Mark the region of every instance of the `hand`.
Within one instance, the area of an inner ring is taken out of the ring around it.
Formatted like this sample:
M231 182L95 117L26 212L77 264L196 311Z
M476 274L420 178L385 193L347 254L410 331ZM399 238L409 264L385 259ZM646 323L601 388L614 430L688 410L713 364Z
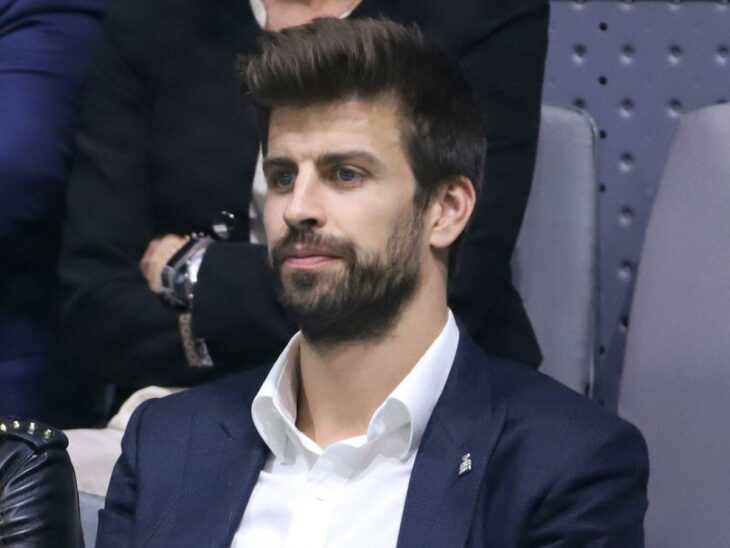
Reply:
M148 287L155 293L161 293L161 273L162 269L176 252L187 242L189 238L180 236L173 234L168 234L152 240L148 246L140 262L140 268L147 281Z

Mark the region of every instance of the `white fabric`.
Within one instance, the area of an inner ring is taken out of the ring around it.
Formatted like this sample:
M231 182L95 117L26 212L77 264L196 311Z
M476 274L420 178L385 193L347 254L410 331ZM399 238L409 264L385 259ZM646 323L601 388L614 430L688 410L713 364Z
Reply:
M75 471L79 491L105 497L113 468L121 453L121 441L128 422L135 409L148 399L164 397L183 389L151 386L134 392L123 404L116 415L111 419L106 428L98 429L71 429L64 432L69 439L68 452Z
M267 14L266 9L264 5L262 0L250 0L250 5L254 16L259 26L263 29L266 24Z
M257 159L252 186L252 198L249 209L250 229L249 239L251 243L260 244L266 244L267 241L263 221L264 210L266 199L267 185L263 169L263 156L260 148Z
M459 332L450 310L445 327L408 374L372 416L366 434L338 442L324 450L296 428L297 369L300 334L294 337L275 364L252 404L252 416L257 429L271 451L252 494L232 547L256 546L277 547L395 547L411 472L422 434L445 384L457 350Z

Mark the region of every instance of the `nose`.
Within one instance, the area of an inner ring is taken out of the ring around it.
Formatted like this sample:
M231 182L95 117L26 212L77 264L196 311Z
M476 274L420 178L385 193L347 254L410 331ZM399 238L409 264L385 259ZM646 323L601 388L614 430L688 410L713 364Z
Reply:
M287 226L299 228L319 228L323 226L326 220L325 213L318 176L315 171L301 170L298 174L292 191L288 194L289 200L284 210L283 216Z

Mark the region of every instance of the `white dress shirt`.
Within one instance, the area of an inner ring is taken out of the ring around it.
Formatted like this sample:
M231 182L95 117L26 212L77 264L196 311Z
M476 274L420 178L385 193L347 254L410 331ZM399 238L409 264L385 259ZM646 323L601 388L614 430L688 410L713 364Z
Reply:
M372 415L366 434L340 441L323 450L296 427L299 346L300 334L294 336L273 367L253 402L251 411L255 426L271 452L260 474L232 544L232 548L336 547L363 548L396 546L409 481L418 446L429 419L448 377L458 346L459 332L450 310L445 327L408 374Z

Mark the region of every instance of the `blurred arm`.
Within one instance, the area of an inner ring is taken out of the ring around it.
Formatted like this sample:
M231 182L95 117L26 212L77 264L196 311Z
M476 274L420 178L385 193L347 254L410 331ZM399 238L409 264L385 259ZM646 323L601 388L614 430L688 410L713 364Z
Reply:
M511 285L510 261L520 229L530 190L536 156L549 12L548 2L539 0L493 2L494 7L482 23L489 31L485 37L458 55L460 65L484 111L488 143L486 170L481 193L462 248L458 271L449 288L450 305L465 323L470 333L480 345L489 351L534 364L540 361L539 349L526 316L522 313L520 299ZM505 334L499 330L504 326L514 331ZM499 317L503 313L510 317Z

